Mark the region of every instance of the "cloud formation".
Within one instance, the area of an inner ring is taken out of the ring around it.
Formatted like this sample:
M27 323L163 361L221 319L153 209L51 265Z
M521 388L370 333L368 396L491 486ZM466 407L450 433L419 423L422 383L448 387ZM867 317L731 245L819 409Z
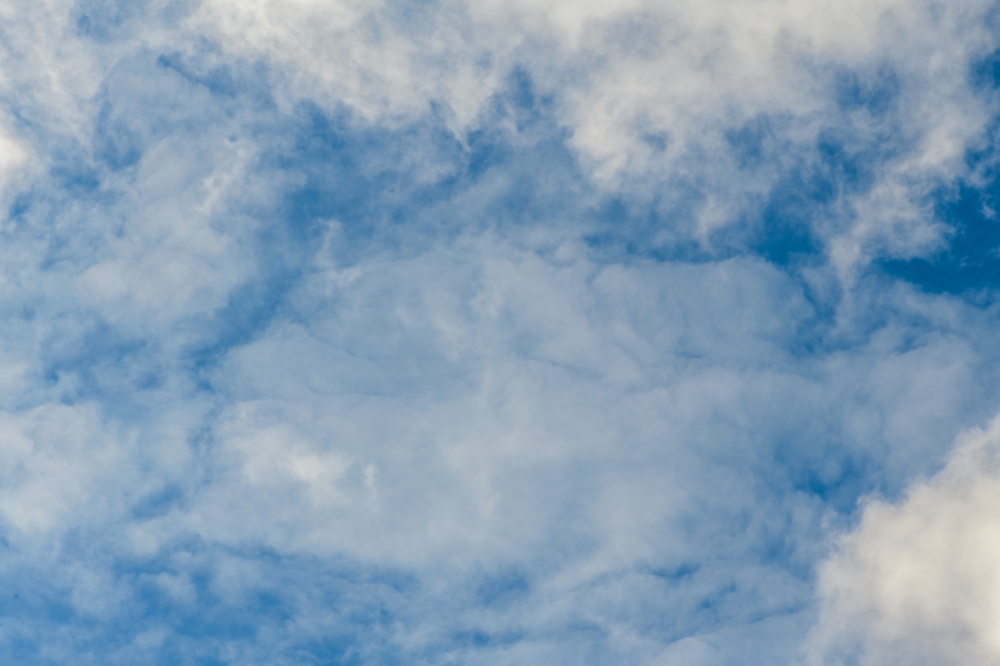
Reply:
M967 175L966 151L980 147L997 101L977 88L972 69L994 52L990 2L953 4L882 2L626 3L613 6L571 2L439 3L419 7L388 4L263 1L249 4L220 1L202 4L190 23L225 45L227 51L275 64L292 85L289 101L306 97L329 106L347 105L368 120L396 122L437 108L459 137L490 119L489 103L514 71L522 70L552 106L554 116L595 185L655 204L675 220L672 231L710 246L720 231L759 215L774 192L796 178L826 180L837 193L810 225L842 273L881 255L911 257L942 243L941 228L928 208L931 191Z
M814 663L911 664L988 664L1000 662L1000 640L997 635L997 558L1000 553L1000 523L995 512L1000 488L997 448L1000 426L995 419L987 429L967 432L959 439L946 467L932 478L916 483L900 503L868 502L859 526L843 538L837 553L821 569L820 590L824 603L822 619L813 636Z
M0 175L4 208L0 241L0 590L0 655L20 663L793 664L804 648L820 663L857 649L874 665L916 626L949 658L991 659L979 610L945 623L937 584L897 586L879 572L903 561L934 571L933 556L908 540L911 529L974 530L943 516L992 493L990 474L969 471L988 446L968 445L935 481L904 494L912 481L936 474L955 434L987 420L998 404L995 283L948 291L901 279L886 261L947 261L959 226L941 211L973 190L985 202L962 220L988 227L996 104L994 7L988 3L574 2L76 1L0 5ZM855 521L859 498L882 493L818 578L830 536ZM980 594L970 567L956 574L956 589ZM857 629L858 612L877 618Z

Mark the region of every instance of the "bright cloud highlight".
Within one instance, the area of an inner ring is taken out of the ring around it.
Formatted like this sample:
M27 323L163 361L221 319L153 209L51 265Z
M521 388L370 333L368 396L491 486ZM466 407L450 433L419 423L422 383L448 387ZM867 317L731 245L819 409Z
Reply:
M825 604L821 623L814 633L815 652L827 655L816 663L843 663L847 653L865 664L995 663L1000 657L1000 642L996 631L998 574L996 564L1000 547L1000 522L996 509L1000 488L997 461L998 424L995 420L986 430L975 430L962 435L946 468L930 479L914 484L901 504L873 501L866 506L859 528L845 537L836 555L821 568L820 588Z

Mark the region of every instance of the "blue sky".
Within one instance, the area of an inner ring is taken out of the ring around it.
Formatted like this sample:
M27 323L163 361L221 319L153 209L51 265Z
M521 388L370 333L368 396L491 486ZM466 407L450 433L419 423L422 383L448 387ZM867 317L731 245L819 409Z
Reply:
M660 666L992 663L1000 659L993 563L1000 557L1000 435L992 420L1000 406L999 15L993 2L570 1L117 0L0 2L0 656L22 664L633 664Z

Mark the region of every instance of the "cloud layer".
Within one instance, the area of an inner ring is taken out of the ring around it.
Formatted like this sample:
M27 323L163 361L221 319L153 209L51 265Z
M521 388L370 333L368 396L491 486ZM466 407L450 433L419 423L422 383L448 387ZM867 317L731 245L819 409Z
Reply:
M992 222L997 39L991 3L618 3L362 3L292 0L115 3L86 1L0 4L0 183L4 208L0 253L0 655L20 663L706 664L883 661L907 644L918 658L989 663L988 558L952 567L945 556L954 543L989 557L990 444L964 444L937 477L956 434L988 421L998 405L995 279L938 289L913 277L924 264L965 270L957 240ZM849 534L831 557L831 534Z

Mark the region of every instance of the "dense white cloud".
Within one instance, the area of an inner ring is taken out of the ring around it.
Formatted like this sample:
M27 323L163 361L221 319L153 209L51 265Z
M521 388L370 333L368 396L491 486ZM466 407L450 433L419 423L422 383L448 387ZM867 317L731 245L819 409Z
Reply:
M910 664L1000 664L1000 651L997 562L1000 557L1000 521L996 509L1000 496L1000 466L999 462L1000 422L994 421L986 430L972 430L960 437L946 467L932 478L916 483L900 503L873 500L867 504L859 526L841 539L836 554L821 568L820 587L824 607L810 644L811 663Z

